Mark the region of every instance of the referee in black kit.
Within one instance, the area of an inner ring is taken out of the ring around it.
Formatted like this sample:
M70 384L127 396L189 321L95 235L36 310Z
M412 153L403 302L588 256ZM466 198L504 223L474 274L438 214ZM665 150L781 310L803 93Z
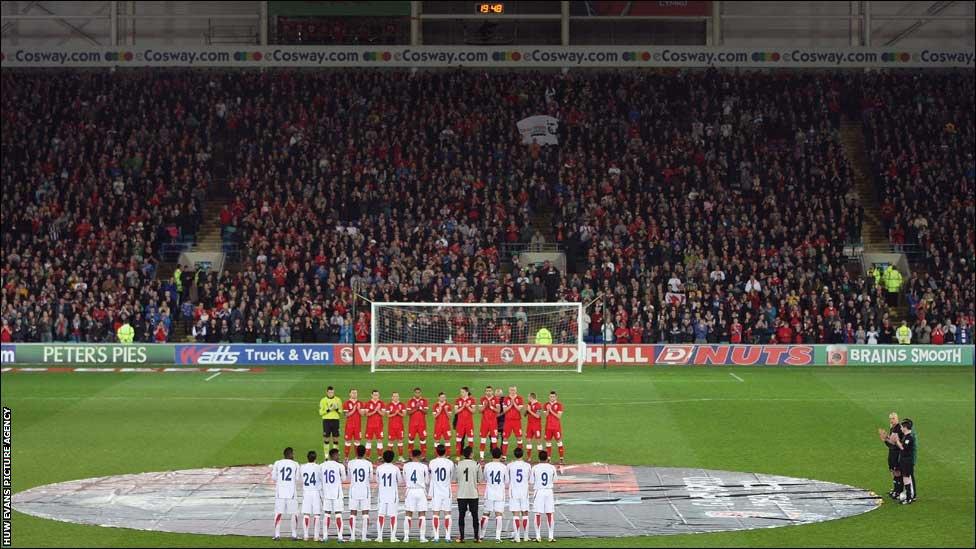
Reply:
M898 442L899 452L899 470L901 473L904 486L904 497L900 498L902 504L912 504L916 499L916 495L914 481L914 468L917 456L917 448L915 436L913 432L913 420L906 418L900 423L901 431L901 436Z
M903 485L901 475L899 468L899 459L900 451L896 441L901 437L901 429L897 412L891 412L889 415L889 422L890 426L887 432L883 429L878 430L881 441L888 447L888 467L892 476L893 484L892 490L888 493L891 498L896 499L898 498L903 489Z

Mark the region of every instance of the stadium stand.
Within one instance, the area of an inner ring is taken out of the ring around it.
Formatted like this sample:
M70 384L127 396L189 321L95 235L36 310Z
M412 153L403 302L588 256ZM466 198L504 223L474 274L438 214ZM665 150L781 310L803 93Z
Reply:
M132 323L140 341L167 341L173 316L180 299L171 283L155 279L162 244L192 235L200 221L199 201L206 194L210 173L209 141L213 124L212 95L205 75L176 72L133 72L122 75L95 72L2 73L3 151L3 285L2 318L12 341L110 341L124 317Z
M974 243L976 239L973 222L976 211L974 158L974 80L971 74L945 72L921 75L903 71L865 75L862 117L877 187L881 196L881 217L894 249L906 252L912 264L912 275L904 284L909 320L917 336L928 338L928 332L938 327L952 340L959 324L973 325L976 302L974 295Z
M3 182L21 185L3 200L3 333L13 341L111 341L122 317L132 319L139 341L174 340L173 321L186 322L186 335L204 341L368 341L368 317L354 308L355 294L386 301L592 301L585 330L588 341L647 342L856 342L870 328L893 324L882 290L845 255L844 246L859 240L864 208L851 180L851 166L837 138L840 104L855 77L869 91L875 79L840 73L699 71L621 74L608 72L348 71L17 73L3 73ZM972 243L972 161L972 78L948 77L928 87L940 112L957 113L951 135L943 117L921 147L931 148L954 138L947 166L932 166L929 202L906 203L911 186L884 195L896 203L892 226L915 226L920 211L929 228L905 236L925 244L927 271L904 285L931 318L973 313L972 262L946 252L952 242ZM230 191L218 216L224 241L240 248L240 261L228 270L159 277L162 245L195 233L201 222L201 203L216 186ZM863 113L875 163L886 167L903 147L893 113L909 100L892 91ZM540 112L561 118L559 147L522 146L515 122ZM568 273L513 264L510 251L544 242L566 252ZM233 144L229 178L215 182L212 142L225 134ZM954 96L969 93L969 110Z

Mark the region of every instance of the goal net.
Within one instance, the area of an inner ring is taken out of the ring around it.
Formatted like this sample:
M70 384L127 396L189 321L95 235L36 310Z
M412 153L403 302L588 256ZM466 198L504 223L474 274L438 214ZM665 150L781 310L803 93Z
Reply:
M396 303L374 302L371 306L371 328L370 357L371 371L443 369L483 369L552 370L556 369L581 371L585 350L581 330L583 311L581 303Z

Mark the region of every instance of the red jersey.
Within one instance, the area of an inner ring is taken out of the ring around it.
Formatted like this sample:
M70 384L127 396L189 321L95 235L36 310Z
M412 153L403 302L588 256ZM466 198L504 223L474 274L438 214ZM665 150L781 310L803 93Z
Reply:
M451 403L446 402L442 404L440 403L434 403L435 429L445 431L450 430L450 413L453 409Z
M359 401L346 400L343 405L344 412L348 413L347 420L347 427L352 424L358 430L361 426L361 414L359 413L363 406L363 402Z
M382 400L375 400L377 401L369 400L363 406L367 412L366 416L367 420L367 430L371 429L382 429L383 419L379 412L383 410L385 406Z
M403 428L403 416L399 414L407 409L403 402L395 403L391 402L386 405L385 409L389 417L388 427L389 431L394 432L398 431L402 432Z
M407 407L409 411L411 425L412 424L426 423L426 414L429 407L428 400L424 398L415 398L417 397L409 399Z
M486 422L493 425L497 425L498 401L495 397L488 397L482 396L479 403L484 407L482 411L482 422Z
M469 406L473 406L475 403L474 398L470 397L456 399L455 404L455 408L457 409L458 417L458 428L460 431L460 426L469 426L473 425L473 415L471 410L466 407Z
M561 419L554 414L558 412L563 412L564 408L560 401L553 403L548 402L544 405L547 412L546 421L546 431L561 431Z
M521 413L516 407L524 405L524 399L520 396L516 395L514 398L514 406L512 397L506 396L503 399L503 409L508 406L512 406L506 413L505 417L506 425L508 422L517 423L521 421Z
M541 411L543 410L543 403L536 401L528 404L526 416L527 416L527 431L530 433L540 432L542 429ZM537 414L535 417L528 411Z

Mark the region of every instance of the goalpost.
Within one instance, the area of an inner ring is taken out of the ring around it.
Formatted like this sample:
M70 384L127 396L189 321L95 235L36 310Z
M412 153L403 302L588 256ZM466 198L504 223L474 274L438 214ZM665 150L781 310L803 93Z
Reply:
M430 370L478 370L482 369L528 371L574 370L581 373L585 354L583 335L583 303L422 303L372 302L371 306L370 355L371 371Z

